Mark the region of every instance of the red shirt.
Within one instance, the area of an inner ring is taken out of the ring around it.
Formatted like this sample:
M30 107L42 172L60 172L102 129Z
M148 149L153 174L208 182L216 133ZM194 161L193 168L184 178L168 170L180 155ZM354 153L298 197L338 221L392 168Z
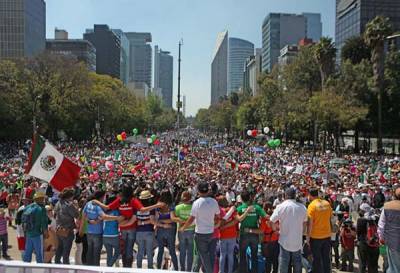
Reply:
M120 197L118 197L109 205L109 209L112 210L118 209L120 214L126 218L128 220L134 215L135 215L137 211L141 209L143 206L139 200L135 198L131 199L130 203L126 204L121 204ZM131 225L125 227L121 227L120 230L127 230L136 229L137 225L137 221Z
M266 219L264 217L261 221L260 229L263 231L263 242L267 242L278 241L279 239L279 234L277 231L273 231L273 229L266 223Z
M237 238L238 234L238 227L239 223L236 223L236 224L224 229L220 229L220 238L223 239L228 239ZM227 218L227 223L234 221L235 217L237 214L236 209L229 218L228 220ZM228 207L226 213L223 209L224 214L220 216L222 216L223 217L229 210L229 208Z

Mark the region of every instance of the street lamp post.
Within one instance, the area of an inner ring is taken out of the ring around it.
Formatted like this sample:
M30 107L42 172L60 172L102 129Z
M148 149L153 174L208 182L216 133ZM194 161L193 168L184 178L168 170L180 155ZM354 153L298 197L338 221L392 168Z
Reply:
M177 128L179 132L180 124L180 110L181 106L180 95L180 88L181 74L180 76L181 70L181 46L183 45L183 41L182 38L179 42L179 48L178 65L178 91L177 98L178 96L177 109Z

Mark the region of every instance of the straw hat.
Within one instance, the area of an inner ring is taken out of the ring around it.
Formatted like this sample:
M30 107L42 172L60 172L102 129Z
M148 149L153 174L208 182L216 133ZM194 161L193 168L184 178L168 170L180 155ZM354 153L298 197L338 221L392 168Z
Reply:
M34 195L33 199L35 200L43 198L44 199L46 198L46 194L45 193L41 191L37 191Z
M152 198L154 196L149 192L151 191L146 190L144 192L143 190L140 194L139 199L144 200Z

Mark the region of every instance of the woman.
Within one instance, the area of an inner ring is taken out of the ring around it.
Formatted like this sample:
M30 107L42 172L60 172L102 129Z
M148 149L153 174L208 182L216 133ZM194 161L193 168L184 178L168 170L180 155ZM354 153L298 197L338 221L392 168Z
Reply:
M49 221L48 230L48 237L43 240L44 262L45 263L51 263L52 258L55 256L56 251L58 247L58 240L56 234L56 221L54 217L53 209L50 205L46 205L45 207Z
M183 231L179 231L178 235L179 243L179 259L181 271L186 271L191 272L193 263L194 235L194 224ZM183 225L190 216L191 210L192 208L191 195L188 191L184 191L181 195L181 201L182 203L175 207L175 211L172 211L171 214L172 220L179 224L178 230L181 225Z
M58 244L55 257L55 263L60 264L62 259L63 264L69 264L69 258L74 238L75 219L79 217L79 212L78 208L77 203L73 201L74 195L74 190L66 188L59 196L60 200L56 205L54 211L56 222L56 233Z
M156 221L157 232L156 237L158 245L157 268L161 269L162 262L164 251L164 246L166 245L169 251L174 268L175 271L178 271L178 262L175 247L175 229L173 225L174 224L171 218L171 213L175 210L172 206L173 197L169 190L163 190L160 196L160 201L164 202L166 205L158 210L156 213Z
M267 217L265 219L261 219L260 230L263 237L262 240L262 247L263 255L266 259L266 273L272 273L270 272L277 273L278 271L278 263L279 253L280 247L278 242L279 238L279 231L275 231L272 227L272 225L269 221L269 218L272 214L272 204L268 203L264 203L264 209L267 213Z

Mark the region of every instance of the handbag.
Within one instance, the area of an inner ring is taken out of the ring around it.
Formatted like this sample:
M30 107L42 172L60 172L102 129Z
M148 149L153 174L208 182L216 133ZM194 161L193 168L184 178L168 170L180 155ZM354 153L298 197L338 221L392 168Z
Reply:
M58 227L57 227L56 231L56 235L60 237L68 237L70 233L71 230L60 226Z

